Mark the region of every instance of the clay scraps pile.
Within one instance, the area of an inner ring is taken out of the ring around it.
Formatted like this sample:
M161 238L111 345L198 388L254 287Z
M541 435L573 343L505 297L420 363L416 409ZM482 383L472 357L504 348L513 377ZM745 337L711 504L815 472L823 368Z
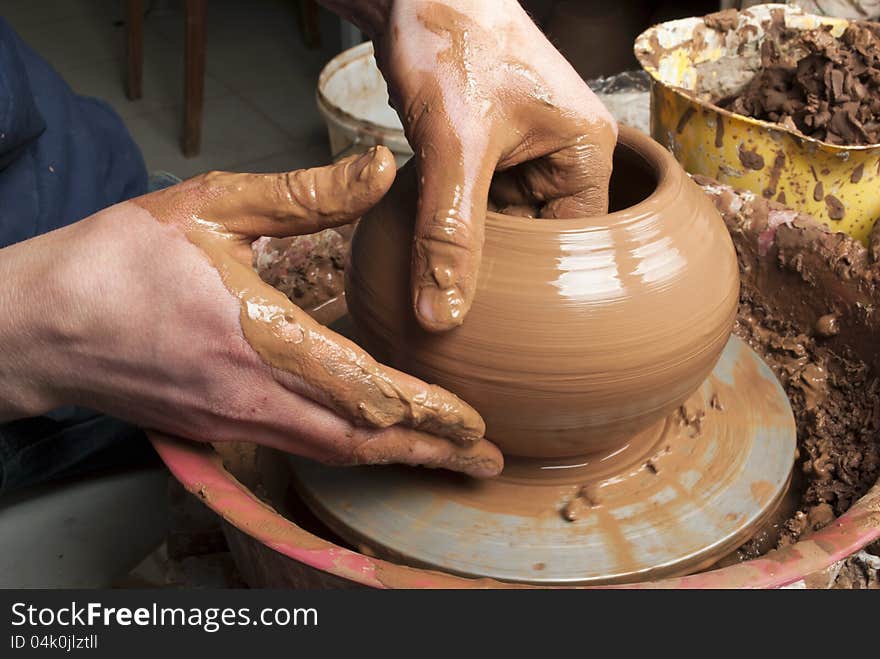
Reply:
M867 492L880 476L880 356L874 349L878 318L867 309L880 299L880 230L873 234L869 250L843 233L835 233L813 219L749 192L738 191L705 177L695 177L723 217L733 239L740 263L741 281L740 306L734 329L770 366L787 392L796 419L802 496L795 514L778 529L778 543L790 544L831 522ZM744 558L756 557L764 551L757 542L740 550Z
M862 145L880 143L880 25L853 23L837 39L825 28L803 31L783 27L769 30L761 46L761 69L742 91L715 102L719 106L740 114L777 123L808 136L836 145Z
M353 230L351 225L325 230L316 234L286 238L275 238L263 237L254 242L252 246L254 267L262 279L285 294L294 304L307 311L341 294L344 288L344 264Z

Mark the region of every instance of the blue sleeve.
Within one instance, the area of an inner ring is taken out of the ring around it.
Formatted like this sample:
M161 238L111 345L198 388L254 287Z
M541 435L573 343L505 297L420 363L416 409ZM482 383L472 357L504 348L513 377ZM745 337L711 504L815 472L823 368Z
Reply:
M146 193L147 173L140 153L121 120L109 106L96 99L77 96L52 67L28 47L0 17L0 248L77 221L107 206ZM143 459L152 453L141 431L127 423L86 410L67 408L42 416L0 425L0 494L64 475L72 475L105 465L120 465Z
M147 185L147 173L139 150L116 113L103 101L76 95L54 69L22 41L4 20L0 17L0 247L24 240L74 222L108 206L145 193Z

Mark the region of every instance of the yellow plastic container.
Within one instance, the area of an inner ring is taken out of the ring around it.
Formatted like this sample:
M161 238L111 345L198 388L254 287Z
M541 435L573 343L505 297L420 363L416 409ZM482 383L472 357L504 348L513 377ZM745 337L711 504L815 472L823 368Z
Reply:
M864 242L880 212L880 145L842 147L805 136L780 125L735 114L709 103L714 91L731 85L730 68L741 70L739 83L754 73L748 67L756 62L760 44L774 16L783 17L787 28L811 29L823 24L832 25L832 33L839 36L848 24L845 20L809 15L786 5L760 5L740 13L738 30L723 32L708 28L700 17L672 21L652 27L637 38L634 53L651 78L651 136L670 149L688 172L708 176L737 188L747 189L809 214Z

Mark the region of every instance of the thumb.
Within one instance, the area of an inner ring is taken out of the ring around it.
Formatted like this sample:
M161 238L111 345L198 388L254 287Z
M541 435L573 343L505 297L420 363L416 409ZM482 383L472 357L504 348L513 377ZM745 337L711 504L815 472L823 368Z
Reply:
M424 329L436 332L446 331L461 324L473 301L484 236L484 221L490 184L496 160L461 148L460 138L439 139L436 134L426 141L431 146L418 148L420 155L418 164L420 186L417 219L415 224L412 266L413 303L416 317Z
M201 184L207 187L210 200L202 210L203 219L221 224L230 232L249 237L266 236L278 237L309 234L357 220L383 197L395 178L396 168L393 155L385 146L375 146L365 153L346 158L332 165L276 174L260 174L213 172L203 175Z

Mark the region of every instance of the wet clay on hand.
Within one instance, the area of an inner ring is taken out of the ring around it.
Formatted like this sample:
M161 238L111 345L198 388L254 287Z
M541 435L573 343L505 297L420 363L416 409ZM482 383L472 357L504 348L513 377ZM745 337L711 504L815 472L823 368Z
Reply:
M394 5L389 28L376 38L377 58L414 150L419 176L419 195L412 258L411 280L413 305L418 322L429 331L444 331L462 323L474 299L484 234L483 222L490 193L496 206L535 207L541 217L582 217L606 214L616 125L599 101L515 2L498 2L479 9L447 3L417 2Z
M487 436L507 454L535 458L563 458L622 448L632 436L673 411L698 388L714 366L730 334L738 297L737 263L731 239L713 205L688 178L667 151L637 130L621 128L611 192L613 212L605 216L570 220L531 219L487 213L483 262L468 323L448 333L431 334L419 327L405 303L405 282L410 264L404 247L410 239L417 192L414 170L404 167L390 193L362 220L355 233L345 284L349 309L364 345L385 362L445 387L471 402L487 422Z
M361 156L349 158L329 167L266 175L211 172L168 189L134 200L158 221L179 228L193 244L199 247L217 270L227 290L239 301L241 330L247 342L286 387L329 408L356 425L385 429L398 424L427 433L414 442L412 432L388 432L359 450L357 462L398 462L408 452L436 453L440 436L469 448L456 449L451 459L483 465L475 472L498 473L501 458L490 444L477 441L484 435L484 422L472 408L451 393L379 364L355 344L320 325L277 290L262 282L251 267L250 243L258 236L284 236L312 233L355 220L384 194L395 177L394 157L382 146Z

